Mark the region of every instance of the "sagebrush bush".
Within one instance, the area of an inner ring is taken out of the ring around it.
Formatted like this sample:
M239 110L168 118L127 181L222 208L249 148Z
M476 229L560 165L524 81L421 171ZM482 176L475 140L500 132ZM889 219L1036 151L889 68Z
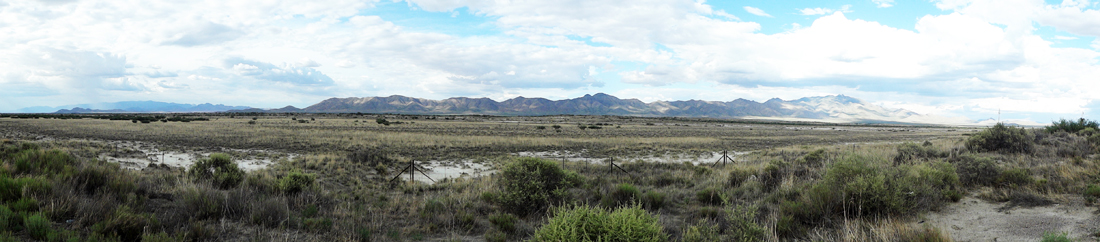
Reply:
M623 183L614 187L610 193L603 197L601 203L604 207L611 208L637 203L640 198L642 193L634 186L631 184Z
M992 159L985 157L977 157L970 155L966 155L962 156L958 156L950 160L955 165L961 184L969 186L986 186L993 185L1001 174L1001 170Z
M127 206L121 206L116 209L114 214L103 221L92 226L94 232L112 237L116 237L124 241L139 241L147 228L155 228L157 225L157 221L151 214L135 213Z
M298 171L293 171L279 179L278 184L280 189L286 193L291 194L297 193L302 191L313 186L315 179L315 175L303 173Z
M712 188L706 188L697 192L696 193L696 200L703 204L714 205L721 205L726 202L728 198L726 194L723 193L721 189L710 187Z
M915 143L907 143L909 142L897 146L897 154L894 158L894 163L897 164L907 163L914 160L928 160L945 157L949 156L947 152L940 151L931 146L919 145Z
M1041 242L1072 242L1075 241L1069 238L1068 237L1068 233L1064 232L1060 233L1055 232L1051 232L1047 231L1049 232L1044 232L1040 241Z
M1075 133L1088 129L1092 129L1093 131L1100 130L1100 123L1092 120L1088 120L1083 118L1079 118L1081 119L1074 121L1063 119L1058 120L1060 121L1053 121L1051 125L1044 127L1044 130L1050 133L1060 132Z
M989 152L1026 153L1032 151L1033 141L1033 135L1024 128L1013 127L1007 126L1002 123L998 123L992 127L979 132L968 138L965 145L969 150L981 152Z
M489 216L489 222L495 227L499 230L509 234L515 233L516 229L516 225L517 219L514 215L506 213L497 213Z
M665 199L666 195L663 193L650 190L643 194L642 204L646 209L655 210L662 208L665 204Z
M49 150L27 149L13 155L14 171L20 174L28 174L32 173L50 175L58 175L66 173L65 168L71 169L76 160L67 153L60 150Z
M233 188L244 180L245 172L241 170L228 154L216 153L204 159L195 162L188 171L190 176L196 179L203 180L209 180L217 187L223 189Z
M728 241L763 241L766 230L759 224L756 221L757 208L755 207L738 205L727 211L727 220L730 224L729 228L727 229Z
M719 231L718 226L710 224L705 220L701 220L693 225L684 228L682 236L682 241L687 242L703 242L720 241L722 240Z
M1030 170L1022 168L1014 168L1003 171L996 181L997 184L1004 187L1013 187L1030 185L1035 181L1031 174Z
M812 166L816 166L820 165L827 160L826 150L822 149L818 149L812 152L811 152L803 157L803 161L808 165Z
M519 158L507 164L501 173L501 179L502 193L496 199L504 210L517 215L524 216L532 212L540 211L549 205L560 201L565 197L566 189L578 186L583 179L577 173L562 170L555 162L537 158Z
M740 168L735 168L728 174L728 182L731 187L739 187L743 182L749 178L754 175L754 171L748 169Z
M657 218L639 207L623 207L610 212L600 207L577 206L577 207L559 209L544 225L537 229L532 237L532 241L667 241L668 237L664 232Z
M947 201L953 200L952 193L958 193L959 179L953 166L945 162L925 163L916 165L884 166L886 162L858 156L850 156L829 166L824 177L813 185L796 200L780 202L780 214L790 215L789 219L780 216L782 231L778 234L793 233L801 231L799 223L815 226L831 218L843 216L893 216L923 211L940 206Z
M53 230L49 221L46 217L41 214L35 214L25 218L23 226L27 233L31 237L38 240L46 240L48 235L53 232Z

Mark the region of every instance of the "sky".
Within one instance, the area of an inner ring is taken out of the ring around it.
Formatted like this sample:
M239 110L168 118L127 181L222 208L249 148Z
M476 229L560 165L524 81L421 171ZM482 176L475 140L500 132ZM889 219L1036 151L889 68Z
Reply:
M567 99L600 92L645 101L697 100L726 101L742 98L757 101L843 94L890 108L902 108L924 114L979 120L993 118L1043 123L1062 118L1100 118L1100 4L1084 0L896 0L806 1L760 0L732 1L651 0L596 1L592 0L513 1L506 0L312 1L250 0L170 1L152 0L0 0L0 112L13 112L24 107L144 100L184 103L209 103L274 108L290 105L305 107L331 97L362 97L400 95L433 99L456 97L487 97L499 101L520 96Z

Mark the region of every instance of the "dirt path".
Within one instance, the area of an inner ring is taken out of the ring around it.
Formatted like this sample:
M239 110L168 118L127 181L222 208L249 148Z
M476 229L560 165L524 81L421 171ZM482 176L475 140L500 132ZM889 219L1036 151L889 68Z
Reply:
M1100 230L1100 218L1095 207L1088 207L1081 205L1068 205L1058 204L1049 206L1028 208L1020 207L1003 209L1007 203L991 203L971 197L967 197L957 203L951 205L939 212L935 212L925 215L924 221L946 232L956 241L964 242L969 241L1039 241L1044 232L1069 232L1069 237L1084 241L1092 241L1098 239L1092 235Z

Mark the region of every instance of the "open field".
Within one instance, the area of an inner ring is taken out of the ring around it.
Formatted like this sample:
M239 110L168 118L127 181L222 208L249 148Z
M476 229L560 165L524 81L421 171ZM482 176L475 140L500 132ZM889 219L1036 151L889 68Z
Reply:
M3 238L55 240L196 240L241 241L272 240L325 241L544 241L577 240L571 217L610 218L584 227L610 229L580 233L583 239L603 233L638 235L619 239L668 241L949 241L974 228L966 201L980 201L986 207L1000 207L998 217L1012 218L1012 214L1035 214L1034 209L1096 211L1095 199L1100 196L1100 169L1089 134L1013 129L1004 132L1026 132L1025 148L983 148L981 141L1008 139L979 129L944 127L878 126L599 116L502 117L471 116L418 116L341 114L281 116L209 115L209 121L140 123L127 120L83 119L0 119L0 138L4 139L0 180L0 192L13 185L21 196L3 197L0 222L19 224L3 231ZM1072 238L1091 240L1100 232L1096 219L1080 219L1080 212L1050 217L1049 221L1075 221L1042 231L1016 229L1012 223L993 229L1030 232L1013 234L1012 239L1037 240L1046 232L1065 233ZM429 182L408 182L408 171L398 181L390 182L411 160L434 176L449 167L486 170ZM731 151L735 164L711 165L722 151ZM191 155L190 161L171 161L162 154ZM104 161L143 160L135 166ZM222 159L243 163L225 169ZM260 165L237 172L246 163ZM211 167L194 169L194 161ZM519 158L533 155L550 159ZM607 165L612 158L618 167Z

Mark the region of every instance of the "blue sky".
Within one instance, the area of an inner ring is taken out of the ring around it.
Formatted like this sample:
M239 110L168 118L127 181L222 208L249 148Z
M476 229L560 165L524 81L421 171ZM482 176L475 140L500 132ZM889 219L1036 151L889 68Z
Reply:
M239 1L184 3L169 1L20 1L0 0L0 73L0 112L13 112L25 107L140 100L192 103L216 103L271 108L293 105L303 107L327 98L401 95L437 99L462 96L503 100L519 96L564 99L600 92L647 101L690 99L724 101L742 98L759 101L842 94L890 108L902 108L960 123L998 117L1025 123L1046 123L1056 118L1100 118L1100 45L1100 7L1091 1L1029 0L690 1L686 0L593 1L463 1L441 0L383 1Z

